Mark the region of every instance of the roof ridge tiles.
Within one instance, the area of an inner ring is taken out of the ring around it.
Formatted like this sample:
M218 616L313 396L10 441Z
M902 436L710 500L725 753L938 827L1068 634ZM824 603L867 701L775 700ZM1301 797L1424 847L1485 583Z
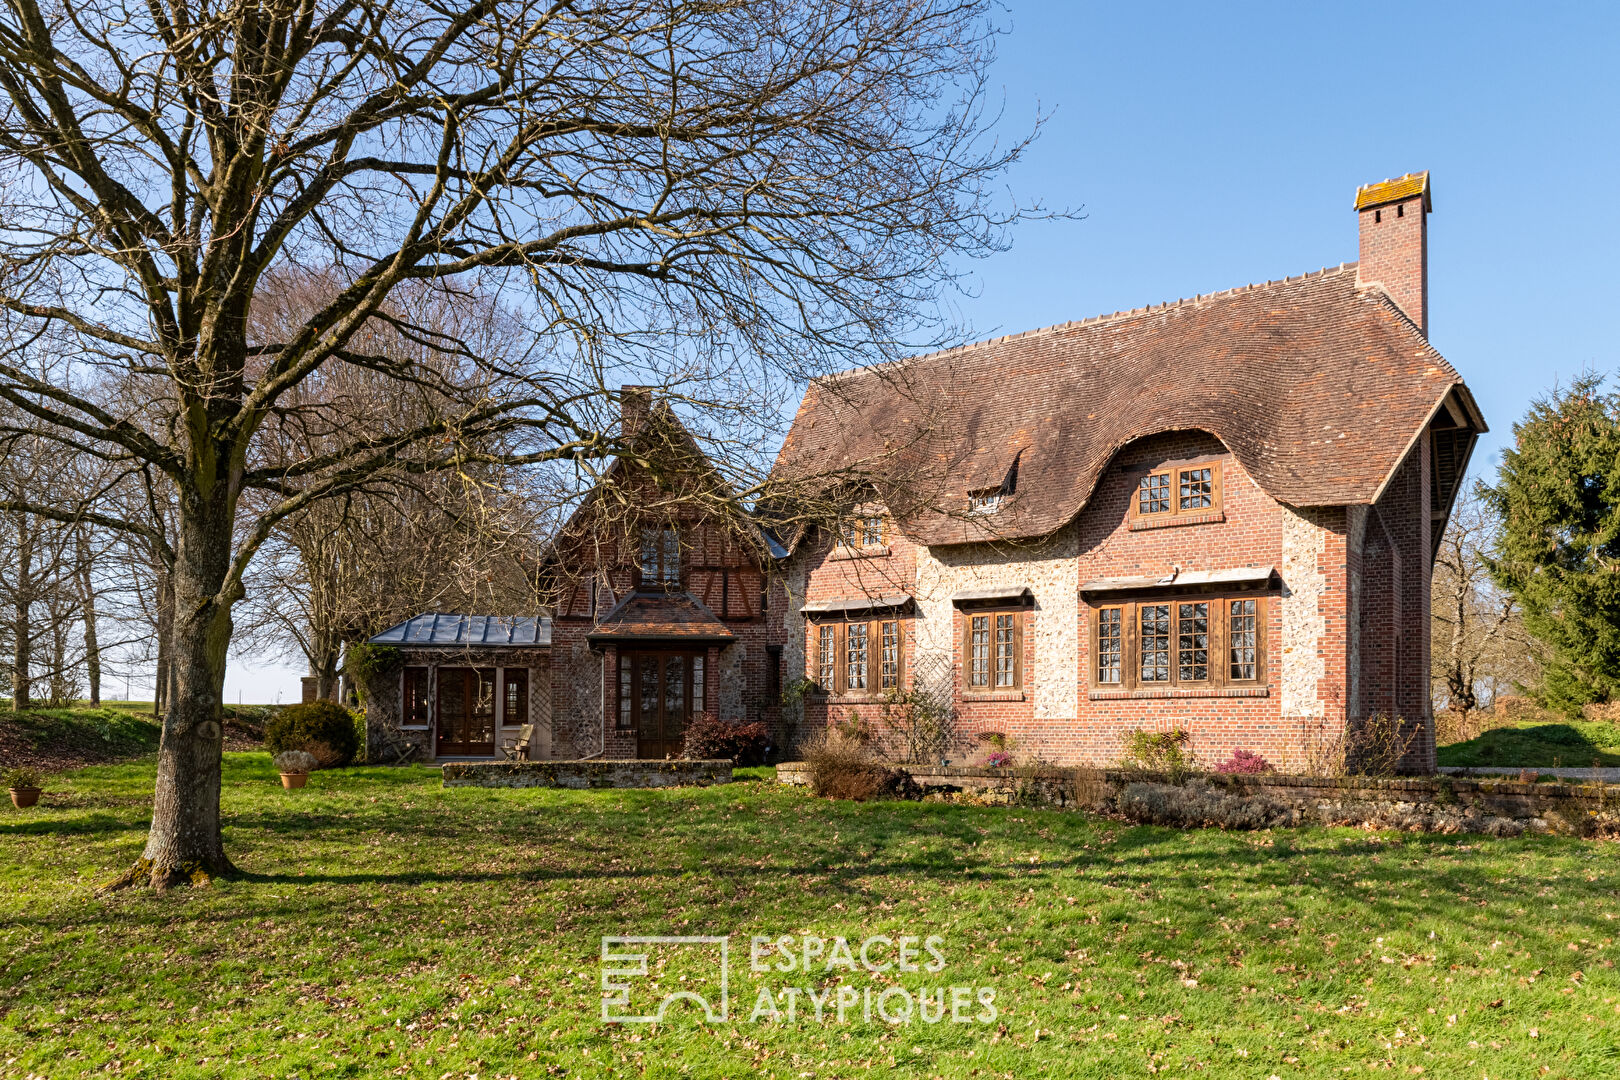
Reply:
M874 371L896 369L918 362L967 353L1032 337L1057 333L1065 330L1086 328L1185 307L1270 287L1293 284L1355 270L1359 264L1355 261L1344 261L1335 266L1328 266L1296 275L1245 284L1129 309L1124 309L989 338L863 367L853 368L816 377L811 382L834 382L861 376Z

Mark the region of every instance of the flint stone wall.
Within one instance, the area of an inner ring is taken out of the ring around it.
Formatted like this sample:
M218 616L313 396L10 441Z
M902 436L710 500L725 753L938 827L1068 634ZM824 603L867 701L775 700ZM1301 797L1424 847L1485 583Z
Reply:
M1502 821L1516 825L1508 831L1586 835L1598 819L1612 819L1620 807L1620 787L1600 784L1528 783L1513 780L1448 776L1385 778L1324 778L1289 776L1212 774L1200 777L1231 796L1265 798L1299 810L1305 823L1411 829L1419 831L1497 831ZM969 795L979 801L1108 812L1116 796L1130 783L1164 781L1162 777L1122 770L1097 768L917 766L901 766L927 793ZM786 784L809 784L809 767L801 761L777 765L777 781Z

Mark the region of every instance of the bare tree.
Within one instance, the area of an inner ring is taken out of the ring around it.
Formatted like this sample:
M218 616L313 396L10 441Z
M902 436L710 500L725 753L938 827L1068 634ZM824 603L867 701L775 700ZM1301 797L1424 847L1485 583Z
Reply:
M141 860L113 884L198 882L231 869L219 832L220 700L233 617L249 565L281 521L386 469L417 475L483 462L591 468L621 448L610 433L611 387L629 375L675 392L694 418L708 410L735 429L780 417L785 381L950 337L934 302L954 278L952 257L992 249L1018 210L1001 211L995 181L1020 150L988 142L980 102L994 34L983 0L481 0L448 7L417 0L299 0L154 6L87 0L62 9L9 0L0 19L0 211L0 303L14 347L0 359L0 393L41 437L159 479L173 489L173 527L88 506L82 520L142 537L171 569L173 628L158 637L171 656L152 825ZM491 355L415 322L396 294L410 290L509 298L532 332L524 353ZM291 264L337 274L341 286L327 304L274 341L251 341L247 323L266 273ZM359 418L292 395L305 382L347 365L378 373L425 408ZM295 462L261 453L276 426L311 420L347 439ZM371 350L367 336L387 325L440 357L433 366ZM24 345L44 333L72 338L68 365L40 366ZM33 494L6 499L0 510L36 512ZM244 517L244 492L271 497ZM757 449L769 439L731 437L730 446Z
M1535 646L1524 629L1515 597L1493 585L1484 560L1494 547L1500 523L1487 503L1470 489L1460 496L1444 532L1434 566L1431 597L1432 675L1436 708L1452 713L1460 730L1467 732L1470 714L1493 701L1500 686L1530 683L1536 674Z

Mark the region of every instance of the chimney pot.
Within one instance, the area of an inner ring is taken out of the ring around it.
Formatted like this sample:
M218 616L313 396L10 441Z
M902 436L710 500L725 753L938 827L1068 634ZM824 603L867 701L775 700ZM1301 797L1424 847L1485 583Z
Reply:
M1428 332L1426 215L1433 209L1428 172L1424 171L1363 186L1358 190L1355 205L1359 215L1360 257L1357 274L1359 285L1379 285L1426 337Z

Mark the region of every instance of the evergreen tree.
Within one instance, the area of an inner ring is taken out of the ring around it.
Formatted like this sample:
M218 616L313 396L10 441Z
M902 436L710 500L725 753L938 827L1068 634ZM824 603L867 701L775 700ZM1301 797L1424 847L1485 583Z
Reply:
M1515 447L1504 452L1497 485L1481 491L1502 518L1502 531L1488 568L1497 584L1519 597L1527 631L1547 644L1548 655L1539 697L1544 706L1575 716L1583 704L1620 695L1620 396L1606 391L1601 376L1588 375L1534 403L1525 419L1515 425Z

